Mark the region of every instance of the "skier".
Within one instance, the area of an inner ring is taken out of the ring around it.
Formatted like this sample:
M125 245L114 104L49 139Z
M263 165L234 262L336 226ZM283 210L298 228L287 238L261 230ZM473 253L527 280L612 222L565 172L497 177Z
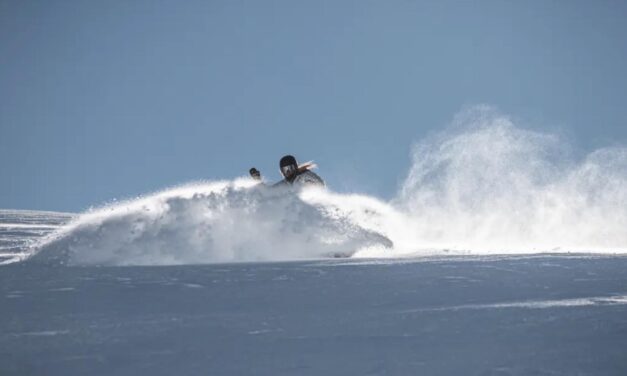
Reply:
M295 184L302 185L312 185L325 186L324 181L316 174L310 170L316 166L312 163L306 163L300 166L298 164L295 158L289 154L280 159L280 170L285 179L275 184L274 186L285 185L291 185Z

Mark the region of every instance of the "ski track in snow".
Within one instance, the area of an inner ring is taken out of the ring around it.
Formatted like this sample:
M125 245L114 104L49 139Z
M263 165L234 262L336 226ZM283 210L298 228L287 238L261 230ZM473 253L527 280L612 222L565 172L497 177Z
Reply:
M601 296L577 298L566 299L521 301L481 304L470 304L444 307L422 308L402 311L401 313L415 313L426 312L449 311L474 310L497 309L542 309L596 306L627 305L627 295L615 295L613 296Z

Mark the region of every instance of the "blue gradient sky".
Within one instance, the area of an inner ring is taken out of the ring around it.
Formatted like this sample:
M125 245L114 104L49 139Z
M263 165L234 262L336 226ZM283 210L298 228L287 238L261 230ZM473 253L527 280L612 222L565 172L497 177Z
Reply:
M627 3L616 1L306 1L0 1L0 208L76 211L117 198L125 198L195 179L221 179L245 175L249 167L256 166L271 180L278 179L278 159L287 152L302 160L314 159L320 166L319 172L335 190L369 193L385 198L392 197L408 169L411 143L445 126L462 107L478 103L488 103L536 128L567 133L584 150L627 141Z

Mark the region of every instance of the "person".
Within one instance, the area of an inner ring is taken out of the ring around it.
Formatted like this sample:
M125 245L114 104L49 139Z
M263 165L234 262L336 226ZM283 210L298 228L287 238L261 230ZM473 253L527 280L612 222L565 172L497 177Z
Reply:
M282 157L279 164L281 173L285 178L274 186L283 185L292 185L296 184L301 185L312 185L325 186L324 181L315 173L310 170L316 166L312 163L306 163L299 166L295 158L291 155L287 155Z

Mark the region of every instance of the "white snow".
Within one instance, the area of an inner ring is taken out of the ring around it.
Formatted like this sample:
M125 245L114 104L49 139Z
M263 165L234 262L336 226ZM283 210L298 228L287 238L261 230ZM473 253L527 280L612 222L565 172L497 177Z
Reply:
M517 301L486 304L470 304L445 307L427 308L423 308L403 311L403 313L437 311L475 310L492 309L547 309L552 308L593 306L602 305L627 305L627 295L615 295L613 296L600 296L566 299L544 300Z

